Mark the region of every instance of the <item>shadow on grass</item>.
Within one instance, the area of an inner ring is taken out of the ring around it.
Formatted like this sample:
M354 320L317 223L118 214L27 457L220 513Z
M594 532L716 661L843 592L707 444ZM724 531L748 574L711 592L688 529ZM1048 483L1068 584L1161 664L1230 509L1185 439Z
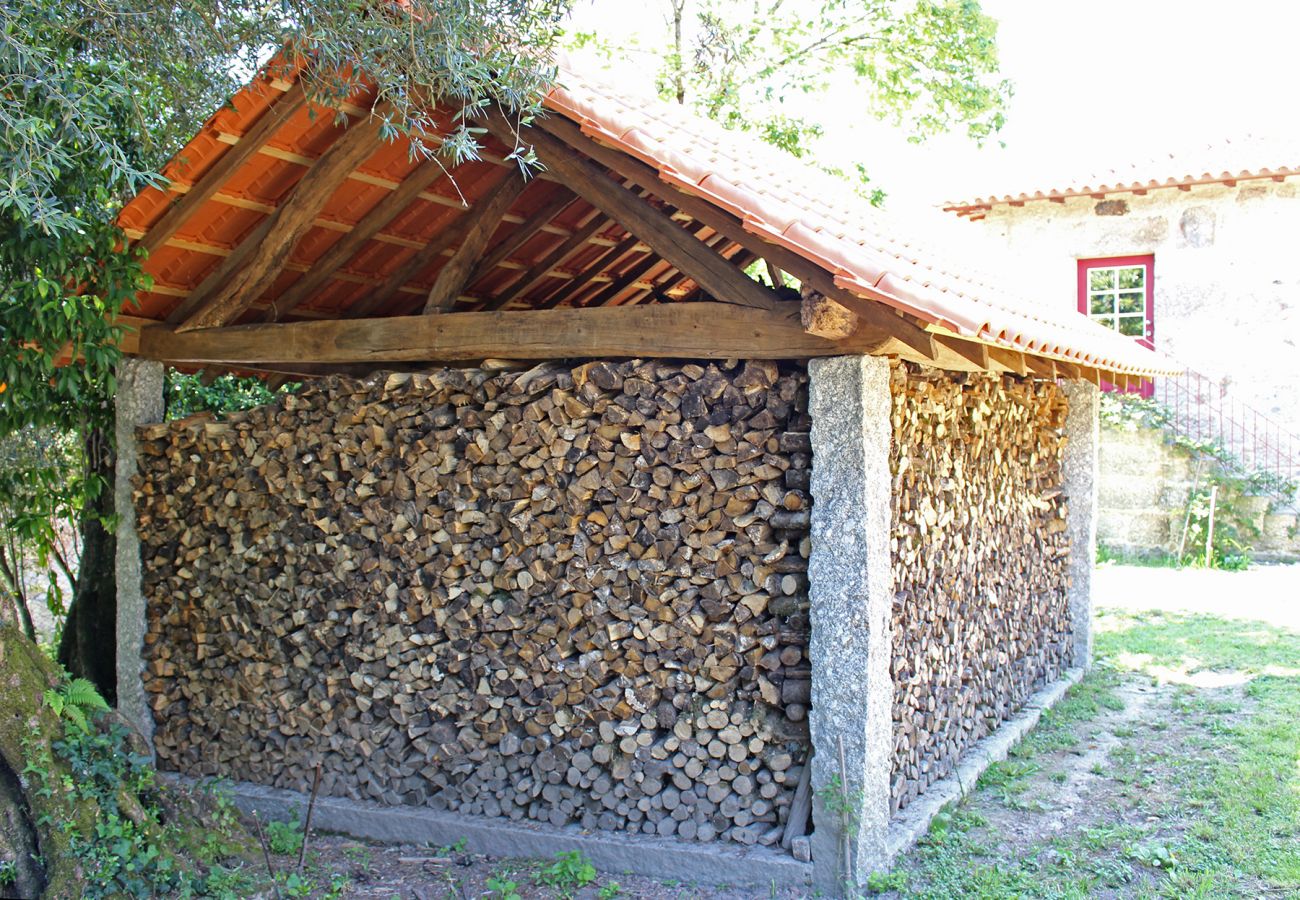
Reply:
M991 768L969 801L940 815L928 836L886 883L896 897L1214 897L1300 896L1300 633L1249 621L1234 621L1206 615L1102 610L1096 622L1097 665L1031 732L1007 761ZM1093 787L1068 823L1053 822L1049 785L1077 781L1069 761L1083 757L1101 730L1111 743L1109 757L1092 766ZM1040 810L1043 827L1032 837L1013 840L999 829L1008 812L1024 821ZM1113 714L1139 695L1145 703L1117 721Z

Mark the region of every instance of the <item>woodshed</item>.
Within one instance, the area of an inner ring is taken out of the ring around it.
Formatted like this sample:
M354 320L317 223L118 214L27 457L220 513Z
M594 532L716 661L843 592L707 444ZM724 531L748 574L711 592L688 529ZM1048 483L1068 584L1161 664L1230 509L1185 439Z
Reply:
M180 776L233 778L242 803L270 812L296 811L320 767L319 824L367 836L454 841L509 855L580 846L600 866L703 880L813 884L833 892L883 866L1088 664L1097 385L1167 372L1166 360L1084 320L1040 313L996 275L979 278L912 244L879 211L844 200L844 188L743 137L565 70L542 118L519 131L546 168L527 180L505 156L517 137L501 117L486 115L487 153L448 172L378 138L367 95L343 104L351 127L311 109L295 79L260 77L215 115L166 170L168 189L145 189L119 217L154 280L130 318L118 393L119 687L122 708L150 737L159 767ZM163 365L305 382L268 405L224 418L160 421Z

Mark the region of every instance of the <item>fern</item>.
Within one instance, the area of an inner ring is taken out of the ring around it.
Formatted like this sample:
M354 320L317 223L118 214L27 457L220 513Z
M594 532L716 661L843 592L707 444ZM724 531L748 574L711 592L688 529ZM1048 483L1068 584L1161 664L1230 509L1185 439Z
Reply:
M109 706L97 690L94 684L85 678L76 678L67 684L63 689L64 696L68 703L85 710L107 711Z
M77 678L63 684L58 690L47 690L44 695L45 704L58 716L70 722L84 732L89 730L90 714L109 710L109 706L99 693L93 683L83 678Z

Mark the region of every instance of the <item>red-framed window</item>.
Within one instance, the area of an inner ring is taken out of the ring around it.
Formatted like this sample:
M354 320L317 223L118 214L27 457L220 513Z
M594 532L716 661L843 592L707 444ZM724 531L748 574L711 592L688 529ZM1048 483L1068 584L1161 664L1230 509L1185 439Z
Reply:
M1099 323L1150 347L1154 347L1154 255L1139 255L1078 260L1078 310Z

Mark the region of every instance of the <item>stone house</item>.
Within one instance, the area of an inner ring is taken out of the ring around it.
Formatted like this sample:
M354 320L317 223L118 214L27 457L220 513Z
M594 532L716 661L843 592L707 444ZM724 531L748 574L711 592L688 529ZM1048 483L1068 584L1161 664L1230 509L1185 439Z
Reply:
M215 114L167 168L168 190L146 189L119 216L154 281L131 318L118 394L119 693L122 709L149 735L160 769L185 777L233 777L242 803L268 811L297 810L319 771L318 824L366 836L450 842L512 856L581 847L597 865L707 881L814 884L832 893L886 865L1088 666L1099 383L1135 383L1173 370L1162 357L1079 317L1027 314L1008 288L952 274L941 253L915 250L889 221L783 155L682 112L564 71L543 118L521 132L546 167L528 181L504 158L517 136L493 114L485 156L448 172L379 139L366 94L344 104L351 128L313 114L296 79L261 77ZM308 380L303 390L228 419L160 422L163 365ZM837 777L860 828L825 804Z
M985 236L1013 251L1024 274L1059 312L1076 311L1181 361L1187 371L1179 377L1158 379L1145 390L1173 410L1176 430L1192 438L1220 441L1249 470L1263 470L1294 481L1300 474L1300 351L1300 258L1291 250L1292 237L1300 227L1300 154L1294 148L1248 138L1113 171L1051 189L998 195L945 204L945 209L976 224ZM1162 471L1187 467L1151 442L1117 437L1103 442L1103 455L1113 443L1115 483L1103 486L1102 540L1138 548L1170 544L1168 499L1185 496L1188 479L1162 479ZM1278 551L1288 542L1283 509L1268 524L1267 547Z

